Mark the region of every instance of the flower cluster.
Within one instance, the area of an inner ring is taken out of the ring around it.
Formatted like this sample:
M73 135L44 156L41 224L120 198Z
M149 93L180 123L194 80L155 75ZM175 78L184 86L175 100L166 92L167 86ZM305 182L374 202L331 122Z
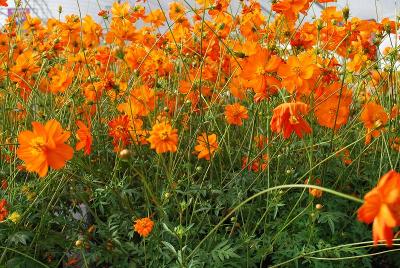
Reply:
M298 221L278 219L288 206L292 216L305 196L310 203L321 202L298 212L299 228L328 222L333 233L333 222L322 209L332 209L326 196L332 193L355 200L369 190L367 183L358 178L385 170L398 169L400 147L399 74L396 70L399 61L398 46L379 50L383 40L397 34L400 24L396 19L364 20L350 17L349 9L330 6L331 0L276 0L267 5L270 11L268 15L257 0L238 1L238 12L231 12L231 0L196 0L196 6L171 0L168 10L157 9L147 10L142 1L116 1L109 10L100 10L97 17L72 15L44 21L29 14L10 16L0 32L1 161L0 173L5 174L1 181L0 226L11 226L25 235L34 250L32 256L48 256L48 248L39 251L40 232L54 227L70 246L74 240L80 254L104 247L107 251L143 255L135 242L149 243L153 234L157 243L149 252L162 252L164 245L177 255L181 266L189 265L190 259L202 255L195 251L214 232L219 232L213 240L232 239L239 246L246 245L247 255L255 255L253 264L267 265L252 248L266 248L252 238L265 232L265 226L280 233ZM390 170L366 196L357 216L360 221L373 224L372 231L375 245L382 240L392 246L394 228L400 226L400 174ZM84 206L97 228L79 228L66 216ZM283 185L307 188L301 195L283 200L284 191L271 192ZM316 4L324 7L319 18L305 19ZM99 254L87 258L98 266L110 266ZM253 197L264 193L263 189L271 190L262 205ZM308 241L327 232L313 230ZM302 215L315 207L319 208L304 220ZM286 235L266 239L275 243ZM3 241L26 241L18 236ZM343 182L348 173L357 178ZM268 214L273 206L276 212L272 219ZM230 221L218 221L216 217L229 217ZM78 264L79 258L72 256L71 263ZM223 241L219 248L230 250ZM0 0L0 6L7 6L7 1ZM238 243L244 237L249 237L249 241ZM172 265L172 256L164 265ZM134 266L146 266L146 260ZM142 218L145 210L151 216ZM23 1L15 1L18 9ZM226 229L218 231L223 222Z

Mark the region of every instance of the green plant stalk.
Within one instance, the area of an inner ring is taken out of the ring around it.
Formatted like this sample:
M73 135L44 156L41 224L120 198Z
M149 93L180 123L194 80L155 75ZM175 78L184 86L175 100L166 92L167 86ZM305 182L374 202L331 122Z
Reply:
M193 255L206 240L234 213L244 205L247 203L260 196L275 190L284 189L298 188L303 189L314 189L321 190L328 193L335 195L342 198L362 204L365 202L358 198L330 189L314 185L298 184L289 184L287 185L282 185L274 187L268 188L258 193L257 193L243 201L234 208L214 227L197 245L189 255L188 258L189 260Z

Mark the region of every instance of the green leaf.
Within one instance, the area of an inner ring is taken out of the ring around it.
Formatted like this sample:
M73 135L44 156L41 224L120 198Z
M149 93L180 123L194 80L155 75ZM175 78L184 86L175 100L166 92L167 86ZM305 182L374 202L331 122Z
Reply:
M8 238L8 242L12 243L12 244L16 245L20 244L27 245L27 241L31 239L32 235L32 233L25 231L21 231L10 235Z

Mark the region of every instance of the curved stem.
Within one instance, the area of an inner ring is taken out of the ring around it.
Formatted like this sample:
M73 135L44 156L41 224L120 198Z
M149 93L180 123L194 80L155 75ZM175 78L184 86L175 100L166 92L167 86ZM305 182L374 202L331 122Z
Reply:
M234 213L245 204L262 195L275 190L283 189L300 188L305 189L309 188L320 190L352 201L357 202L362 204L364 201L361 199L342 193L338 192L334 190L314 185L300 184L290 184L288 185L282 185L269 188L257 193L243 201L239 204L226 215L208 234L202 239L189 255L188 258L189 260L193 255L206 240Z
M2 249L6 251L8 250L14 252L23 256L33 261L38 264L39 264L43 267L48 267L46 268L50 267L45 264L26 254L12 248L0 246L0 249Z

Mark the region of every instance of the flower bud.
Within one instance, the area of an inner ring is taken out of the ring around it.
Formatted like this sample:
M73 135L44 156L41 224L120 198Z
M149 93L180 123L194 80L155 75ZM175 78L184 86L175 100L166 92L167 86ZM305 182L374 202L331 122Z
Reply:
M131 151L127 149L124 149L119 152L119 157L122 159L129 159L131 156Z

